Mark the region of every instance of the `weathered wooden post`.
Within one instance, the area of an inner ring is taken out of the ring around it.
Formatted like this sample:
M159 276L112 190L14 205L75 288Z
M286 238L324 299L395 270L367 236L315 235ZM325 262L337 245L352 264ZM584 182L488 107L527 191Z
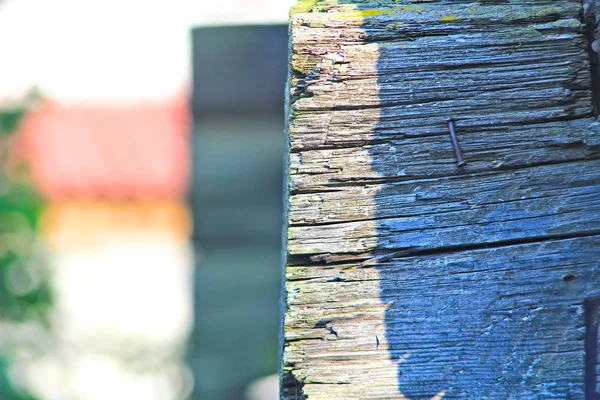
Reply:
M589 54L581 0L446 1L302 0L292 10L288 129L289 141L285 310L282 376L282 399L592 399L597 386L598 302L600 290L600 126L593 122ZM455 152L448 128L451 119L459 146ZM467 165L457 165L457 154L462 156Z

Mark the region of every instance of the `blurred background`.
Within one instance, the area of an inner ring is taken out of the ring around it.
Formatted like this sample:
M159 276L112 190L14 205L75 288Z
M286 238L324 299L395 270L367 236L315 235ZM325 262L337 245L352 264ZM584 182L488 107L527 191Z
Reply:
M285 148L283 109L287 56L287 17L292 0L169 1L111 0L0 0L0 293L0 400L91 400L278 399L278 343L280 311L283 159Z

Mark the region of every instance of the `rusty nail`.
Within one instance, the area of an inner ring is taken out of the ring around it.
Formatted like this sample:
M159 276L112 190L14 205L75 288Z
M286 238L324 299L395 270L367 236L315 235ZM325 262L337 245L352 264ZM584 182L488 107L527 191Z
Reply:
M462 155L456 135L455 130L455 125L454 120L449 120L448 123L448 127L452 143L457 160L457 167L461 167L467 164L465 160L463 159Z

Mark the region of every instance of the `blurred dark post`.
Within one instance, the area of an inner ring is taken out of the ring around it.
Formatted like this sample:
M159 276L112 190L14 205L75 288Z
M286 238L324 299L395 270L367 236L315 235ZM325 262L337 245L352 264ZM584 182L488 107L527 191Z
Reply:
M278 373L278 331L280 312L282 200L284 137L284 98L287 56L287 26L238 26L197 28L193 32L194 72L193 110L194 114L193 156L193 184L191 195L195 229L194 234L197 260L195 291L196 319L191 363L196 383L193 399L243 399L243 391L254 379Z

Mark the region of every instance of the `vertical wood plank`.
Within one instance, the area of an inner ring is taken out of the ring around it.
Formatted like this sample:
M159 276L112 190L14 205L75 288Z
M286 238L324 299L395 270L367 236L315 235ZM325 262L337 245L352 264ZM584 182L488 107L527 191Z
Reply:
M581 1L553 1L470 2L466 1L398 2L300 0L291 15L291 57L288 108L288 181L285 310L283 340L282 399L338 399L361 398L398 399L585 399L585 300L600 295L600 143L597 124L593 120L588 38ZM458 167L445 122L453 118L467 166Z

